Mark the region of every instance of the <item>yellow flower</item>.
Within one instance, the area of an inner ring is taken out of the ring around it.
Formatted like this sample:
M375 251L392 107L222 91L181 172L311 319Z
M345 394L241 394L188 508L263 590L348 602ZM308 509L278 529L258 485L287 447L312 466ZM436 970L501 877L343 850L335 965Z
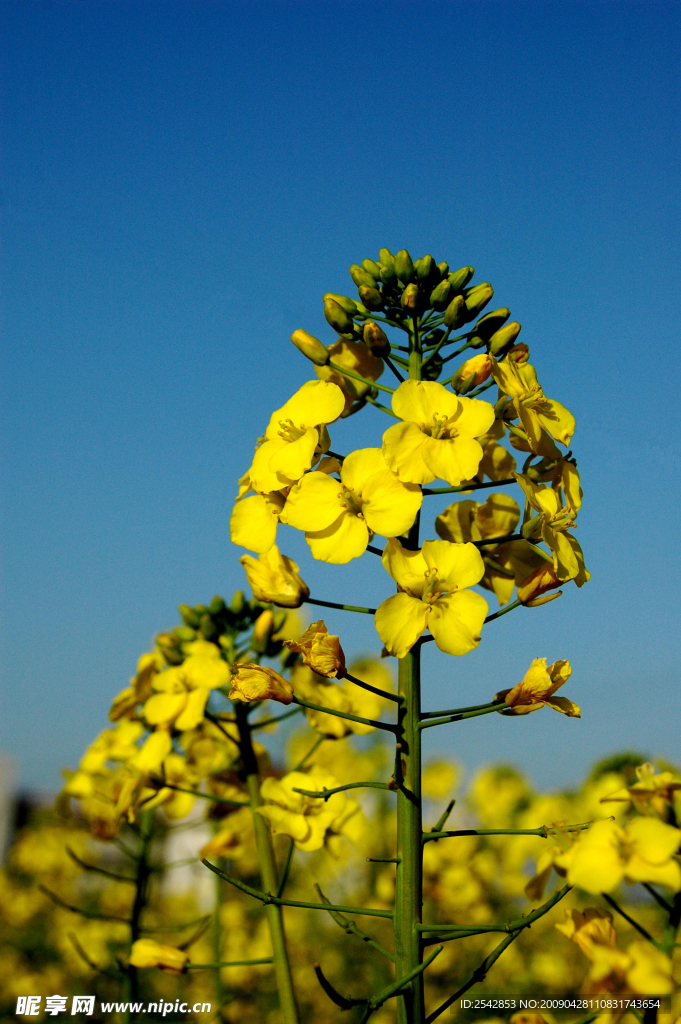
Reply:
M301 654L303 663L321 676L328 677L343 676L345 671L345 657L338 636L330 635L322 619L310 625L298 640L284 640L283 645L290 650Z
M249 663L235 663L233 667L232 683L229 695L230 699L248 702L271 699L286 705L292 703L293 689L291 683L271 668Z
M570 849L557 858L556 863L566 871L569 884L578 886L590 893L611 892L619 886L623 879L664 885L675 891L681 890L681 868L674 856L681 840L681 831L654 818L639 817L630 821L622 828L613 821L599 821L582 833Z
M353 452L344 460L339 481L321 471L308 473L291 490L281 516L282 522L304 531L313 556L317 559L335 564L343 564L363 554L374 532L387 537L399 536L410 529L421 506L422 494L419 487L401 482L387 466L380 448L368 448Z
M484 573L484 565L481 555L472 543L456 544L442 540L426 541L420 551L404 549L398 540L388 540L382 558L384 566L398 585L398 593L380 604L375 616L376 629L389 654L399 658L404 657L428 627L440 650L453 655L462 655L477 647L488 606L481 595L466 589L479 582Z
M272 414L261 445L257 448L252 465L248 471L251 485L259 494L276 491L298 481L311 466L316 455L329 449L329 441L326 425L336 420L344 410L345 400L343 393L337 385L321 381L309 381L300 388L283 406Z
M596 950L600 947L615 948L617 944L617 936L612 923L612 916L608 911L595 908L586 908L583 913L578 910L573 910L567 913L564 921L555 925L556 929L576 944L588 959L593 960L597 955Z
M293 670L292 680L295 693L302 699L329 709L373 720L377 719L383 704L383 698L358 686L347 680L341 685L329 682L312 671L308 666L298 663ZM315 710L306 708L305 712L309 725L327 738L340 739L349 734L364 735L374 731L374 727ZM367 682L366 676L373 674L362 669L361 664L353 674Z
M154 675L164 667L165 662L159 650L151 653L145 653L138 659L137 673L131 680L131 685L120 692L114 700L108 716L111 721L117 721L124 717L130 717L139 703L143 703L152 693L151 681Z
M146 721L151 725L174 722L177 729L182 731L194 728L203 720L206 705L212 689L226 686L230 680L229 666L221 658L220 649L214 644L199 640L185 646L189 655L181 665L171 667L153 677L152 686L156 693L145 702L144 711Z
M580 587L591 578L584 565L583 557L580 545L567 531L575 526L576 513L568 506L561 506L561 500L558 492L552 488L536 485L527 475L513 474L525 493L528 505L538 513L533 531L533 535L541 538L552 551L555 570L559 579L563 581L574 579L577 586Z
M172 740L168 728L161 726L149 734L143 745L132 758L128 759L127 766L134 769L139 773L143 775L155 773L159 771L163 762L172 749Z
M538 383L535 368L528 362L520 363L511 358L500 363L491 356L492 374L500 390L511 398L528 442L530 449L537 454L552 457L560 456L560 452L551 439L552 438L567 446L575 430L575 420L571 413L558 402L546 398L543 391Z
M309 596L309 589L300 576L298 565L287 556L280 553L276 545L272 545L267 551L260 554L257 560L249 555L241 556L240 561L246 572L254 597L263 602L271 602L283 607L292 608L299 608Z
M532 603L551 590L559 588L566 581L559 579L552 561L545 561L534 570L518 585L517 594L518 599L524 604Z
M627 787L620 789L601 799L600 803L613 802L631 802L639 814L646 815L657 815L662 819L666 818L674 798L674 793L681 789L681 781L668 771L656 774L653 764L647 763L636 768L637 782Z
M233 543L259 553L266 553L275 543L280 514L285 502L285 490L274 490L263 494L255 494L238 499L233 508L230 519L230 536Z
M567 681L571 674L571 668L568 660L557 661L547 668L546 658L536 658L532 663L522 681L512 688L500 691L495 695L495 699L505 698L506 707L502 714L526 714L539 709L546 705L570 717L581 717L580 708L567 698L554 696L555 692Z
M408 380L399 385L392 397L392 410L403 422L390 427L383 436L383 451L386 463L404 483L428 484L439 477L454 486L475 476L483 454L481 444L476 440L489 430L494 420L494 411L491 405L482 401L455 396L442 385L435 382Z
M485 540L506 536L515 532L520 518L520 510L514 499L504 493L491 494L483 504L470 500L455 502L434 520L436 531L442 539L457 543ZM485 574L480 582L481 586L494 592L500 605L508 604L515 586L525 580L529 573L548 561L526 540L516 540L486 545L480 549L485 565Z
M327 799L309 797L294 791L300 789L317 792L337 787L338 783L334 777L323 769L316 766L307 773L296 771L290 773L280 780L269 777L264 780L260 791L267 804L256 809L267 821L273 834L282 834L290 836L298 848L307 851L319 850L335 835L341 835L355 843L360 837L364 827L364 818L359 804L346 796L345 792L337 793Z
M182 974L186 972L186 965L189 960L189 956L186 952L171 946L161 944L152 939L139 939L133 943L129 960L130 965L139 968L149 968L156 967L169 973Z
M376 382L384 371L384 361L371 354L364 342L340 339L327 348L330 360L346 369L356 372L368 380ZM355 401L363 399L371 386L347 377L329 366L315 366L315 373L321 380L335 383L342 391L345 398L345 411L347 411Z

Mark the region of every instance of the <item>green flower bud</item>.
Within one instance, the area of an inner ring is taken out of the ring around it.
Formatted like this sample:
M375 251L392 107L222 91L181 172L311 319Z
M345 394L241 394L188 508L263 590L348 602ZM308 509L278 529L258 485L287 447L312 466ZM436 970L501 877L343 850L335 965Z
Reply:
M166 661L170 665L180 665L184 659L180 646L179 640L171 634L165 633L160 633L156 638L156 642Z
M327 349L321 341L303 329L297 329L291 336L291 341L299 351L316 365L321 366L328 364L330 357Z
M455 293L461 291L472 277L474 273L474 268L470 267L464 267L453 273L449 273L449 279Z
M350 268L350 275L353 281L358 288L363 285L369 287L375 287L376 281L372 274L371 274L361 266L354 264Z
M395 258L389 249L384 247L379 250L379 262L385 267L389 269L395 270Z
M449 267L448 262L444 261L436 265L440 273L441 278L447 277L449 272Z
M324 304L324 316L330 326L340 334L347 334L353 331L354 325L351 317L334 299L328 299Z
M362 267L373 277L375 282L381 281L381 271L379 265L374 261L370 259L366 259L362 261Z
M457 371L452 382L452 387L455 392L460 395L466 395L475 387L477 376L475 372L467 375L465 379L462 379L462 375Z
M236 615L241 614L246 606L246 600L243 591L237 590L232 597L229 608L232 613Z
M205 614L201 616L200 625L200 629L201 633L206 640L210 640L218 634L218 629L209 614Z
M452 294L452 285L446 277L432 291L430 297L430 303L433 308L438 311L442 311L446 309L450 301Z
M183 643L190 642L196 639L196 631L188 626L183 626L181 627L177 627L173 632L174 636Z
M417 311L419 303L419 289L417 285L412 283L406 286L402 295L401 303L404 310L412 314Z
M504 326L493 334L489 340L489 351L491 355L498 356L503 355L514 343L521 329L520 323L513 321Z
M457 295L449 304L445 312L444 323L447 328L451 330L457 330L466 320L466 316L465 301L463 295Z
M395 270L398 278L404 285L408 284L413 280L414 274L414 265L410 255L406 249L403 249L398 252L395 258Z
M379 290L374 287L370 288L365 286L360 286L359 291L360 298L365 306L370 310L380 310L383 306L383 299Z
M482 283L465 290L464 294L467 313L466 317L466 321L472 320L484 307L491 299L494 293L492 286L487 282Z
M186 626L196 629L199 625L199 616L193 608L185 604L181 604L178 609L182 619Z
M487 314L479 320L475 326L474 331L475 335L481 337L487 342L496 331L500 329L510 316L510 310L507 308L500 308Z
M206 614L208 611L208 607L202 604L197 604L194 609L196 613L200 616Z
M435 266L433 258L431 255L427 255L415 262L414 267L417 277L419 283L427 281L431 275L434 266Z
M397 282L397 278L394 265L394 261L392 261L390 265L380 263L381 277L384 288L392 288Z
M212 600L209 606L209 613L213 616L218 616L227 609L224 599L220 595L215 595Z
M322 300L325 302L330 299L336 302L351 316L353 316L357 310L357 305L356 301L346 296L334 293L325 293Z
M390 343L388 337L378 324L369 320L364 326L363 333L363 339L369 350L374 355L380 357L390 354Z

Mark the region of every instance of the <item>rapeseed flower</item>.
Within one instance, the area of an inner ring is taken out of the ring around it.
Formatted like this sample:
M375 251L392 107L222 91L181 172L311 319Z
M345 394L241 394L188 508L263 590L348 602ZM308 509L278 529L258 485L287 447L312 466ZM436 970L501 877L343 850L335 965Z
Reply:
M299 849L310 852L321 849L334 836L343 836L355 844L364 830L364 817L359 804L354 800L347 797L345 792L336 793L327 799L309 797L295 791L299 789L318 792L322 790L336 788L338 781L324 769L315 766L307 773L294 770L280 780L269 777L264 780L261 789L265 805L256 809L267 821L273 834L284 834L292 838Z
M214 644L202 640L198 640L187 645L188 656L181 665L173 666L153 677L151 686L156 692L144 704L144 715L149 725L174 722L176 728L182 731L192 729L202 721L211 690L227 685L230 680L230 668L221 657L220 649Z
M591 576L585 568L580 544L567 531L575 526L576 513L568 506L562 506L559 493L553 488L537 485L527 475L513 474L526 495L528 506L538 513L531 531L532 536L540 537L552 551L554 566L558 578L563 581L574 579L577 586L581 587Z
M413 551L404 548L396 538L388 541L382 556L383 565L397 583L399 592L382 603L375 614L376 629L389 654L401 658L412 648L425 629L429 629L439 649L453 655L462 655L477 647L488 606L483 596L467 589L480 581L485 569L481 555L473 543L457 544L442 540L426 541L421 550Z
M555 860L556 865L566 871L569 884L577 886L591 893L612 892L625 880L664 885L675 891L681 890L681 868L675 855L681 841L681 831L657 819L646 817L637 817L627 823L623 828L613 821L607 820L597 822L579 836L572 846Z
M249 663L235 663L232 668L231 687L229 694L230 699L249 702L271 699L286 705L291 704L293 693L293 688L288 680L271 668Z
M560 456L560 451L551 439L555 439L567 447L575 429L575 420L571 413L559 403L546 397L538 382L535 368L528 362L519 362L507 359L500 363L491 356L493 376L500 390L511 398L531 451L551 458Z
M182 974L186 972L186 965L189 960L189 955L184 951L172 946L162 944L152 939L138 939L133 943L129 959L129 965L139 968L150 968L155 967L167 972L175 974Z
M363 341L355 341L341 338L327 348L329 358L336 364L357 373L369 381L377 381L385 369L383 360L373 355ZM334 383L342 390L345 400L345 412L347 412L355 401L364 399L371 385L346 376L329 366L315 366L315 373L321 380Z
M681 780L673 775L669 770L656 774L654 767L650 762L636 768L637 781L631 785L620 789L607 796L601 798L601 803L612 802L625 802L633 804L638 813L644 815L656 815L664 820L668 815L674 800L675 793L681 789Z
M392 397L392 411L403 421L389 428L383 435L383 451L386 463L404 483L428 484L439 477L454 486L475 476L484 453L478 439L488 432L494 420L494 409L489 403L474 399L458 397L436 382L408 380L399 385Z
M522 681L512 688L500 691L495 695L495 699L504 698L506 706L502 712L504 714L522 715L538 710L546 705L570 717L581 717L580 708L567 698L554 696L556 691L567 681L571 674L571 666L568 660L558 661L547 667L546 658L536 658L532 663Z
M345 675L345 657L338 636L330 635L323 620L318 620L307 628L298 640L283 640L284 647L301 655L304 664L323 677L332 677Z
M398 536L409 530L421 506L422 490L414 484L405 484L387 467L381 448L368 448L353 452L344 460L340 473L340 481L321 471L307 473L291 490L281 515L282 522L304 531L314 558L335 564L343 564L364 553L374 532L386 537Z
M299 608L309 596L309 589L300 576L298 565L287 556L281 553L274 543L266 552L261 552L257 560L249 555L242 556L240 561L245 570L253 594L258 600L288 608Z

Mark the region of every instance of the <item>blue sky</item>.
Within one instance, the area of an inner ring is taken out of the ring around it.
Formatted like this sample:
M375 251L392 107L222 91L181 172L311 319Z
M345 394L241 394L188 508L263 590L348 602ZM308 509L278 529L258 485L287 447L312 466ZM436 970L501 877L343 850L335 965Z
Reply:
M671 2L594 2L360 3L62 2L1 3L4 442L3 707L0 748L14 757L24 786L49 791L106 719L106 709L156 632L175 623L177 603L204 601L242 585L239 551L228 542L228 518L236 483L269 416L311 373L287 339L300 326L330 341L320 295L352 288L346 268L386 246L476 267L476 280L492 280L496 300L521 321L545 390L573 410L579 424L574 442L586 495L578 532L594 577L588 586L536 611L521 611L491 624L478 651L460 660L428 651L427 707L474 703L517 681L534 656L570 657L575 671L565 692L584 707L581 722L544 711L519 721L490 717L429 732L428 741L473 767L489 760L514 760L542 786L576 782L595 758L624 747L678 759L679 445L678 435L679 7ZM316 596L377 602L389 593L389 579L372 556L345 568L314 564L293 533L280 545L298 560ZM376 445L389 420L373 409L334 429L336 447ZM350 651L377 647L371 620L326 617Z

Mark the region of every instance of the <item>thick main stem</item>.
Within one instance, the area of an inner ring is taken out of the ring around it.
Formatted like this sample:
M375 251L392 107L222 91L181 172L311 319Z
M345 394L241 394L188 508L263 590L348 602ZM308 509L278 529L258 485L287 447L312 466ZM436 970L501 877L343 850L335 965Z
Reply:
M252 809L256 844L260 870L262 888L267 893L276 894L278 887L276 865L270 831L264 818L255 809L263 804L256 759L252 744L250 729L246 715L246 707L237 707L237 718L240 734L240 743L247 787ZM299 1020L286 944L281 905L267 904L265 909L271 937L275 973L283 1024L298 1024Z

